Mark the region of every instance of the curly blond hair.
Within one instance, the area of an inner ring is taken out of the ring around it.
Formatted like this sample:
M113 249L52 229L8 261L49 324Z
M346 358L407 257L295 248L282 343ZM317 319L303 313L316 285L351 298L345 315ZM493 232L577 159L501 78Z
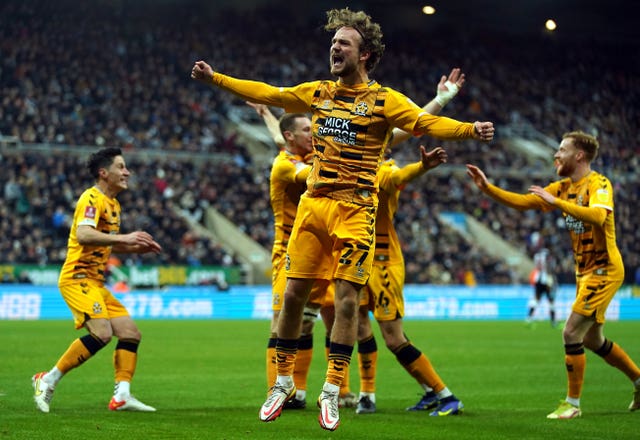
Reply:
M365 64L365 68L369 72L374 70L381 58L385 48L385 46L382 42L383 35L379 24L372 21L371 17L363 11L353 11L348 8L342 9L334 9L327 11L327 23L324 28L326 31L335 31L343 27L352 27L361 35L362 39L360 50L371 54Z

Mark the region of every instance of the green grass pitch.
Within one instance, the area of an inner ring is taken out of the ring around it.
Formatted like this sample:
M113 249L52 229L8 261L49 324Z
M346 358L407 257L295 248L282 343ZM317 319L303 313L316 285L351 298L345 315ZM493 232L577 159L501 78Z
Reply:
M38 412L32 401L31 374L50 368L72 339L85 333L75 331L70 321L0 321L0 439L316 439L321 438L404 439L421 438L444 439L637 439L640 431L640 414L627 411L633 389L628 379L592 353L588 353L586 378L582 399L583 418L566 421L545 419L567 392L560 331L541 321L532 329L520 322L406 321L405 330L416 346L427 354L450 389L465 403L466 411L462 416L434 418L425 413L408 412L404 409L417 401L422 391L386 348L376 328L379 356L377 382L377 414L357 415L350 409L341 409L341 426L333 433L322 430L317 421L317 409L314 403L324 379L324 327L318 322L314 342L316 349L310 373L306 411L286 411L272 424L258 421L258 410L265 397L265 351L269 325L267 321L138 321L143 334L137 371L132 386L133 393L144 402L158 407L156 413L113 413L106 408L113 388L112 357L114 341L80 368L69 373L58 386L49 415ZM607 322L605 333L640 363L640 321ZM358 392L357 362L354 355L351 374L352 391Z

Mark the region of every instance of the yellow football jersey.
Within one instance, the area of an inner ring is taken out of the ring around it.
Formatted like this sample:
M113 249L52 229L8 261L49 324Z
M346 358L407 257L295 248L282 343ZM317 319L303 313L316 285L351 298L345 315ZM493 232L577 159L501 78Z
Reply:
M273 254L281 253L285 253L295 218L298 204L301 194L305 191L305 186L296 182L296 176L310 166L305 164L302 158L283 149L273 161L270 176L270 201L274 217L274 237Z
M392 158L382 163L378 171L379 187L379 204L376 219L376 246L374 264L396 265L404 262L400 242L393 221L398 208L398 203L400 192L407 184L425 173L424 167L420 161L406 165L400 169Z
M67 245L67 255L59 279L59 285L63 285L78 279L93 279L101 282L105 282L105 268L111 252L111 246L84 246L78 243L76 232L78 226L88 225L103 233L114 234L119 233L121 209L119 202L114 198L108 198L95 186L84 191L77 203Z
M398 207L398 200L402 187L397 187L392 180L392 175L394 171L399 169L393 160L384 161L378 172L379 184L380 184L379 203L376 218L376 239L374 263L393 264L403 262L403 257L398 236L394 227L393 220Z
M622 258L616 243L613 191L610 181L603 175L595 171L593 171L578 181L574 182L567 178L552 183L545 188L549 193L562 200L581 206L600 207L605 209L609 212L603 225L599 226L584 222L563 212L567 229L571 237L575 261L575 269L577 274L583 274L598 270L607 274L610 279L624 278L624 268Z
M307 195L311 197L326 197L365 206L376 206L378 189L377 170L393 128L397 127L411 133L424 134L443 139L467 139L473 137L473 124L428 114L404 95L392 89L381 86L375 81L349 86L330 80L309 82L290 87L275 87L261 82L237 79L215 72L212 78L213 84L230 91L247 100L258 103L282 107L288 112L312 112L312 130L315 155L312 169L307 182Z

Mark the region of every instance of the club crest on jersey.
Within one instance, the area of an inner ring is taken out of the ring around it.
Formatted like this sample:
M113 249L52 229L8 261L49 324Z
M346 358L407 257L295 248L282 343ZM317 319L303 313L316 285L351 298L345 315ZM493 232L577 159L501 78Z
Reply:
M98 314L102 313L102 308L100 304L101 303L95 302L93 305L93 312L94 314Z
M354 110L354 114L361 116L366 116L368 111L368 106L366 102L361 101L355 106Z
M84 214L84 218L93 219L95 219L97 211L95 206L87 206L85 209Z

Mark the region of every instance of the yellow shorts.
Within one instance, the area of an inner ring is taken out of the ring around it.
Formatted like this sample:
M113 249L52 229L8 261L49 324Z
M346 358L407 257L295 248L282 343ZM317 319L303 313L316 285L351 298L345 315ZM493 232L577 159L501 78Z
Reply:
M284 297L284 293L286 286L285 258L282 253L281 255L277 255L272 258L272 310L275 312L281 310ZM329 296L333 302L334 290L334 284L328 280L322 280L318 279L315 283L311 290L307 304L312 307L319 308L324 305L327 297Z
M405 271L403 262L398 264L386 265L374 264L371 273L367 286L363 289L364 294L371 296L372 309L374 316L377 321L391 321L404 317L404 304L403 291Z
M623 279L612 279L605 274L597 274L593 272L582 276L578 276L576 280L576 299L572 307L572 311L581 315L588 316L594 316L597 323L601 324L605 322L605 313L609 304L620 287L623 283Z
M85 279L69 284L58 286L64 300L72 312L76 329L82 328L88 319L110 319L123 316L129 316L127 309L115 298L109 290L104 287L103 283L93 280Z
M303 195L300 200L293 228L288 246L286 266L287 276L292 278L341 279L364 285L369 277L374 255L375 237L375 208L362 206L347 202L321 197L311 198Z

